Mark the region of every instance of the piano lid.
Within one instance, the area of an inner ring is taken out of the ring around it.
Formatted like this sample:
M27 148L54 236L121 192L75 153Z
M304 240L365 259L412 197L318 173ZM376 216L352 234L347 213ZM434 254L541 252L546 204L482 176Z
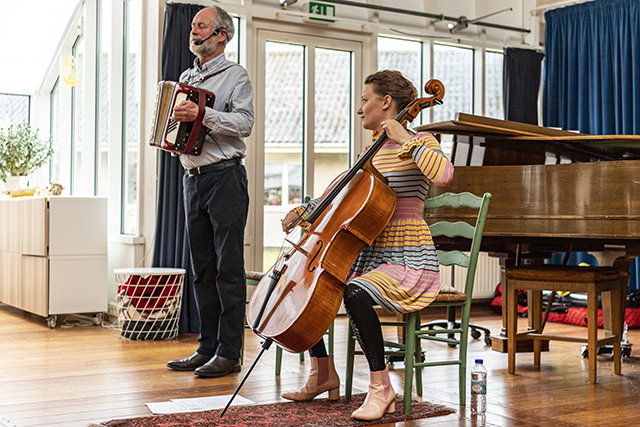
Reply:
M463 113L457 113L454 120L435 123L421 126L416 128L416 130L440 134L453 134L502 137L547 137L551 136L560 137L570 137L583 134L557 129L538 126L522 123L491 118Z
M499 156L503 159L513 159L514 163L504 163L494 159L495 155L490 156L489 163L483 162L475 165L500 164L537 164L541 158L543 163L547 163L551 157L555 157L558 163L562 162L561 157L580 162L590 161L640 159L640 135L591 135L515 122L461 113L457 113L455 119L416 127L415 130L437 134L451 134L456 136L454 142L478 147L521 152L525 151L529 154L536 151L539 155L538 159L530 162L512 154ZM470 156L465 156L467 165L474 165ZM550 153L562 153L556 156L550 156ZM572 152L576 155L566 155Z

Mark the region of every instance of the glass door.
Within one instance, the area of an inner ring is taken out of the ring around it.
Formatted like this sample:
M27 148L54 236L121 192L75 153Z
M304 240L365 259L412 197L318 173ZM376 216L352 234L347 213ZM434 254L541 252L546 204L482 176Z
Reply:
M259 58L263 58L264 72L259 73L257 86L264 89L264 100L258 101L257 124L258 145L265 142L258 150L263 149L263 186L256 184L256 193L263 192L263 197L257 202L262 204L262 263L265 270L274 264L284 237L279 220L292 208L300 204L307 195L313 198L319 197L335 177L350 166L354 144L361 134L359 122L354 120L361 89L361 60L362 44L357 42L267 31L258 32Z

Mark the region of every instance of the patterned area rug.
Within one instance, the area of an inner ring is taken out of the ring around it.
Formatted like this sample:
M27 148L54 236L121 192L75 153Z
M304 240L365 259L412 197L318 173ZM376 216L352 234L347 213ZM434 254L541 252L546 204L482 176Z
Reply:
M364 426L402 421L451 414L453 410L443 406L431 404L427 402L413 402L411 416L404 416L402 411L403 401L401 396L396 397L396 412L392 414L387 414L381 419L374 421L358 421L350 418L351 413L361 405L366 395L365 393L356 395L350 400L342 398L338 401L329 401L325 399L316 399L309 402L291 402L263 405L233 406L228 409L223 418L219 418L220 410L166 415L109 421L98 425L113 427L198 427L230 426L247 427L260 426L281 427L322 426L327 427Z

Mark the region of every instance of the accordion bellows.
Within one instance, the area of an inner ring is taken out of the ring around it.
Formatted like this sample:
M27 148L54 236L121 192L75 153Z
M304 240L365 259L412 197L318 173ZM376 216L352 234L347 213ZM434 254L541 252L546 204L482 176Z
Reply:
M205 136L209 131L208 127L201 125L206 106L212 108L216 95L206 90L171 81L159 81L158 86L150 139L149 144L176 155L181 154L200 155ZM197 104L199 108L198 116L194 122L178 122L170 119L175 106L184 100L192 101Z

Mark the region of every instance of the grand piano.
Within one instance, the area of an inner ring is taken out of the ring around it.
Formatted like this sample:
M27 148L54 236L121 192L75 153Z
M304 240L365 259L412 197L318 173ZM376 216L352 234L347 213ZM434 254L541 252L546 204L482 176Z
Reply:
M454 134L452 158L455 168L454 179L448 187L430 186L429 198L445 192L469 192L479 195L489 191L493 196L484 231L481 250L499 258L504 282L505 267L521 262L542 263L554 253L573 251L586 251L595 255L601 266L610 265L628 269L634 258L640 254L640 136L612 135L596 136L459 113L454 120L421 126L416 129L437 135ZM441 209L426 213L427 223L440 219L473 221L473 213L458 213ZM506 353L506 319L503 314L503 329L492 335L492 349ZM464 249L456 239L440 238L434 243L444 249ZM530 341L518 341L518 351L531 351Z

